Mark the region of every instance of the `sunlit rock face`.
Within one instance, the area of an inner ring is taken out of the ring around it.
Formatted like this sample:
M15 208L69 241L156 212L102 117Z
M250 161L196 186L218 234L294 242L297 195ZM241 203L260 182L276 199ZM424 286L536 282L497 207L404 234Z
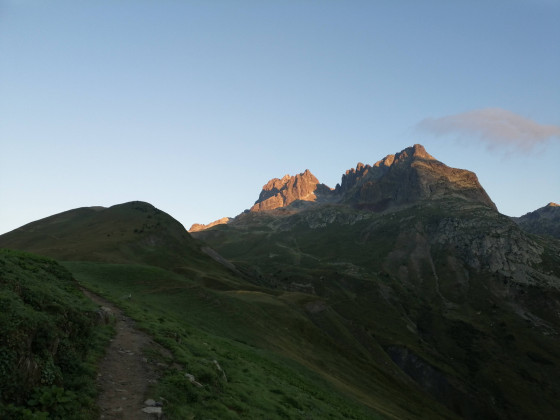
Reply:
M330 189L324 185L319 183L318 179L308 170L295 176L285 175L282 179L274 178L264 185L258 199L249 211L256 212L278 208L287 206L297 200L306 201L317 201L318 195L330 193Z
M224 217L222 218L207 224L200 224L196 223L191 226L189 230L189 232L196 232L207 229L214 226L222 224L227 224L231 219L228 217Z
M258 212L287 206L296 201L316 201L320 198L326 198L330 202L337 202L368 210L379 211L392 207L416 203L421 200L448 197L456 197L472 203L482 204L496 210L495 205L484 190L473 172L449 167L428 154L422 145L416 144L393 155L389 155L372 165L360 163L354 168L347 170L342 176L341 182L333 190L323 184L308 170L295 176L285 175L282 179L276 178L269 181L263 188L258 199L249 211Z
M478 181L477 177L473 172L449 167L428 154L422 145L416 144L397 153L387 156L372 165L360 163L354 168L348 170L342 175L341 182L333 189L321 183L308 169L294 176L288 175L270 180L263 186L258 199L250 209L242 214L253 214L277 209L292 212L298 212L311 206L321 213L324 206L339 205L337 209L346 208L369 211L376 213L389 209L414 205L424 200L455 198L459 206L484 206L496 211L496 207ZM206 225L194 224L189 231L194 232L201 231L220 224L229 223L236 219L224 218ZM313 225L322 226L326 221L312 221ZM347 217L344 213L341 217L346 221ZM327 213L333 212L327 208ZM332 219L332 214L326 218Z

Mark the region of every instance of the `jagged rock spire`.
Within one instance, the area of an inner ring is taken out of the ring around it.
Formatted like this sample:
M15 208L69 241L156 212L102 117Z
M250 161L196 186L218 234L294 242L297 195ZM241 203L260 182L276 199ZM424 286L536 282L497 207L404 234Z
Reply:
M286 206L297 200L308 201L315 201L323 189L329 189L318 182L318 180L307 168L304 172L294 176L286 175L281 179L275 178L264 185L258 199L249 211L255 212L273 209Z

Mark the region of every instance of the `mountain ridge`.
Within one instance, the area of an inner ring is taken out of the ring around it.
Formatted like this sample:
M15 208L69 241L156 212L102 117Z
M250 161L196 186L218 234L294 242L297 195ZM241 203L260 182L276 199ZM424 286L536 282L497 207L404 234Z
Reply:
M548 235L560 239L560 205L554 202L550 202L545 206L528 213L522 216L512 218L521 228L530 233L541 235Z
M476 202L497 210L495 205L479 182L476 174L467 170L448 167L428 153L422 145L415 144L395 154L387 155L372 165L360 163L354 168L349 169L342 175L340 183L333 189L322 183L308 169L297 175L271 179L263 187L256 202L248 211L253 213L288 208L297 209L307 205L319 205L337 203L379 212L395 207L410 205L422 200L446 196L454 196L467 201ZM194 224L188 232L197 232L221 224L229 223L236 218L229 218L225 223L223 218L206 225Z

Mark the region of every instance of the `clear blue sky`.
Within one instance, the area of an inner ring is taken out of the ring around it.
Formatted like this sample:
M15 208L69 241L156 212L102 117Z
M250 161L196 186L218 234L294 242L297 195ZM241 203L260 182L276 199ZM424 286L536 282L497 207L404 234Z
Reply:
M361 162L372 163L415 143L422 143L430 154L448 165L474 171L502 213L517 216L560 199L560 2L552 0L462 1L310 1L304 0L234 1L52 1L0 0L0 234L51 214L82 206L107 206L133 200L148 201L178 219L187 228L194 222L206 223L224 216L234 216L251 206L268 179L310 170L323 182L334 188L344 171Z

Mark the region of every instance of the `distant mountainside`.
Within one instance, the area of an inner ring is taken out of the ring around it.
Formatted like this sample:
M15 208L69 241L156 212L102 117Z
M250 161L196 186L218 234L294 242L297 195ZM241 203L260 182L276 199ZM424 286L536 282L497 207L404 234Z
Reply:
M523 216L512 219L523 229L528 232L540 235L549 235L560 239L560 205L552 202L546 206L538 209Z
M403 373L421 389L462 418L475 419L483 418L510 419L553 417L560 411L560 350L560 242L527 234L509 218L500 214L472 172L448 167L431 156L418 144L370 165L361 164L344 174L340 185L324 194L331 198L311 201L295 200L287 205L264 211L242 213L228 222L193 234L238 266L250 268L262 284L280 290L303 293L309 296L309 302L304 308L309 318L330 336L374 359L385 353L392 361L386 375L397 376Z

